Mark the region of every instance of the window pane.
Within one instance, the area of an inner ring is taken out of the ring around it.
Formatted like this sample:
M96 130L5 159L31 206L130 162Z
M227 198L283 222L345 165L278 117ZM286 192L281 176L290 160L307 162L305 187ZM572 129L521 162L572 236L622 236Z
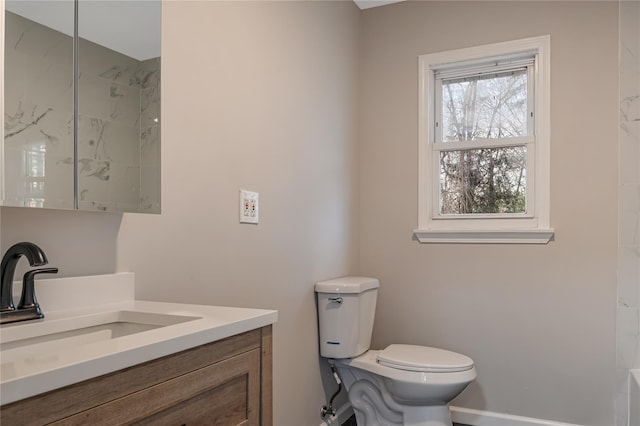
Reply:
M526 209L526 147L521 145L516 147L507 147L452 151L444 151L440 153L440 214L524 213Z
M496 74L488 74L466 78L442 81L442 142L473 140L479 138L502 138L522 136L527 135L527 73L526 69Z

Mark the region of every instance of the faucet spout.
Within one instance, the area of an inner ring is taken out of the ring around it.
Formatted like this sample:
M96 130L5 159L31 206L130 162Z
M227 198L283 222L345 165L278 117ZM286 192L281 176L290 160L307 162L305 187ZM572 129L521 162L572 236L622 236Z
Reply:
M20 257L23 256L29 261L30 266L35 267L46 265L48 260L43 250L34 243L26 242L20 242L10 247L5 254L2 259L0 267L0 312L7 311L11 311L15 310L13 299L13 283L15 270Z

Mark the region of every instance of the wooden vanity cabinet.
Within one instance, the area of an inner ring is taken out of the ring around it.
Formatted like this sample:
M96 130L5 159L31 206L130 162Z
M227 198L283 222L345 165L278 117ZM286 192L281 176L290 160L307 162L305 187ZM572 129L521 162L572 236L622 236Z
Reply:
M189 426L212 425L218 426L253 425L272 426L272 330L271 325L158 359L0 407L0 422L3 426L48 424L69 426L74 425L184 425Z

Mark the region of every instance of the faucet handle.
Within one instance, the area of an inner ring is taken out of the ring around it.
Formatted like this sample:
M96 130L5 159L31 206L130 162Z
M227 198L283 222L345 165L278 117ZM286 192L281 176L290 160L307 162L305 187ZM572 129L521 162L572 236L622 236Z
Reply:
M39 306L35 294L34 281L35 275L47 273L57 273L59 269L54 267L52 268L44 268L32 270L25 273L23 277L23 285L20 302L17 309L23 309L34 308L39 311Z

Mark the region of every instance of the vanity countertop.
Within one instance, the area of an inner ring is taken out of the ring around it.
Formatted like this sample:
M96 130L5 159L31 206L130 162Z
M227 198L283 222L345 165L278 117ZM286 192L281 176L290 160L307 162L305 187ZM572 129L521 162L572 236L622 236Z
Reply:
M0 329L0 340L3 346L0 356L0 405L6 404L155 359L275 323L277 319L277 311L271 310L133 300L133 274L113 274L108 276L84 277L69 279L62 278L42 281L50 281L61 285L40 285L38 289L48 287L43 296L54 287L76 290L78 286L93 291L91 301L103 291L108 297L101 298L105 303L73 309L69 306L75 300L67 300L60 303L50 299L51 306L62 309L48 312L45 297L38 297L45 314L45 319L3 325ZM17 334L28 338L36 327L41 335L43 329L58 330L66 324L81 324L101 315L106 315L125 312L131 315L148 315L190 317L185 321L115 338L67 345L58 345L51 349L35 353L25 352L25 348L6 348ZM82 299L82 295L73 292L75 298ZM93 280L97 285L86 285Z

